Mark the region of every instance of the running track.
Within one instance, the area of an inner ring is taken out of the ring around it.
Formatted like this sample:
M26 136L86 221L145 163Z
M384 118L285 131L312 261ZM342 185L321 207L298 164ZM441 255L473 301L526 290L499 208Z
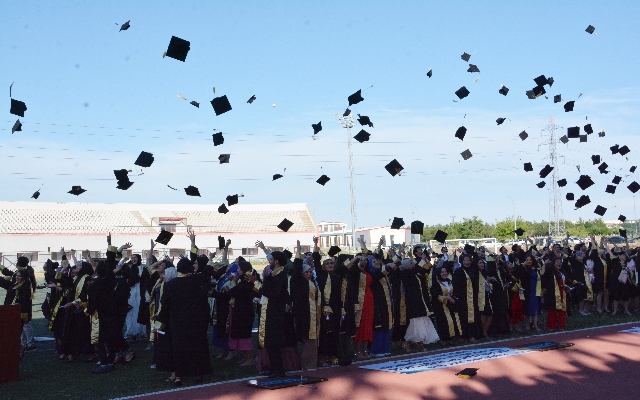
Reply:
M640 325L636 322L625 324L567 332L553 333L526 338L511 339L495 343L456 347L455 350L478 347L510 347L538 341L572 342L574 346L566 349L535 352L460 366L412 374L399 374L358 368L361 363L345 367L335 367L309 372L304 375L329 378L327 382L315 384L315 388L296 387L274 390L258 389L246 386L240 381L205 385L164 392L146 394L134 398L149 400L185 399L264 400L404 399L471 399L486 398L501 399L514 398L519 400L532 399L624 399L639 398L637 382L640 368L640 333L621 333L617 331ZM478 375L469 379L460 379L454 374L465 367L479 368ZM403 359L445 352L449 350L441 350L428 353L419 353L392 358ZM390 359L366 361L370 365Z

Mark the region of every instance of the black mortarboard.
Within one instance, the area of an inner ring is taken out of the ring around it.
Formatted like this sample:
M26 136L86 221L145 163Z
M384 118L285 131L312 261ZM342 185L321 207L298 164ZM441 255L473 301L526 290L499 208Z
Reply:
M626 229L619 229L619 236L624 237L622 238L627 238L627 234Z
M541 178L545 178L553 171L554 167L553 167L548 164L539 172L540 179Z
M274 174L272 180L274 181L283 177L283 175L279 174Z
M40 190L39 192L40 188L38 191L34 192L32 196L31 197L31 198L38 199L38 198L40 195Z
M523 142L528 136L528 133L527 135L526 131L522 131L519 135L519 136Z
M607 193L614 194L615 194L616 188L618 188L614 185L607 185L605 192Z
M462 56L461 55L461 59L462 59L466 62L468 62L471 56L472 55L470 55L465 52L464 52Z
M525 231L521 228L517 228L513 233L514 233L518 236L520 236L524 235Z
M502 118L497 118L496 121L497 125L501 125L506 119L501 117Z
M190 49L190 42L179 38L172 35L168 48L166 52L166 56L179 60L184 62Z
M330 179L327 175L323 175L319 178L318 178L316 182L321 185L324 186Z
M459 128L458 128L454 136L457 138L460 138L458 139L463 140L465 136L467 131L466 127L462 126Z
M545 187L546 183L545 181L542 181L537 184L535 185L539 188L541 188Z
M432 69L430 69L427 73L426 75L430 78L432 77Z
M542 86L549 83L547 79L544 75L541 75L536 78L534 78L534 81L538 86Z
M599 170L601 174L603 173L607 173L609 172L605 170L609 167L608 166L605 162L602 162L598 167Z
M560 141L565 144L568 143L568 137L565 135L564 135L558 139L560 140Z
M588 195L583 195L576 201L575 206L576 208L580 208L590 203L591 201Z
M600 137L604 137L605 135L605 131L603 130L599 132L598 135Z
M557 183L559 187L563 187L567 185L567 180L563 178L563 179L558 180Z
M284 249L282 252L289 261L293 255L288 249Z
M190 104L198 108L199 108L199 103L195 101L191 101Z
M394 218L391 225L391 229L399 229L405 224L403 219L402 218L394 217Z
M591 125L592 124L587 124L586 126L585 124L583 128L584 130L587 134L591 134L593 133L593 129Z
M579 142L587 142L588 140L588 135L579 135Z
M11 100L10 113L22 117L24 117L24 113L27 109L27 108L24 102L12 99Z
M552 86L554 82L554 78L553 77L549 77L548 79L547 77L547 83L550 87Z
M398 174L404 169L400 163L395 159L388 163L385 167L385 169L393 176L397 175Z
M564 106L565 112L569 112L573 111L575 101L570 101L566 103L565 104Z
M132 186L135 183L128 180L124 181L118 181L117 183L117 187L115 188L122 190L126 190Z
M240 197L236 194L237 195L230 195L226 197L226 201L228 202L228 206L232 206L236 204L238 204L238 197Z
M252 95L247 102L248 104L252 104L254 100L255 101L256 100L256 96L254 95Z
M586 29L585 31L590 34L593 34L595 30L595 29L596 28L591 25L589 25Z
M533 90L529 90L525 92L526 96L530 99L536 99L536 96Z
M368 116L361 116L359 113L358 115L358 121L361 125L362 126L366 125L373 128L374 127Z
M81 186L72 186L72 189L67 193L72 194L77 196L85 192L86 192L86 190L81 188Z
M232 108L230 104L226 95L223 96L215 98L211 101L212 106L217 116L232 110Z
M218 132L211 135L213 136L213 140L214 146L222 145L224 142L224 138L222 132Z
M120 30L118 31L128 30L130 27L130 20L121 25Z
M218 158L220 163L221 164L225 163L229 163L230 159L230 154L220 154Z
M619 147L616 143L616 145L610 147L610 149L613 155L614 154L615 154L619 152Z
M509 90L506 86L502 86L500 90L499 88L499 93L505 96L508 94Z
M166 230L161 230L158 236L155 241L155 242L160 243L165 245L169 245L168 244L174 234L173 233Z
M613 180L612 181L613 184L618 185L621 181L622 178L619 176L614 176Z
M224 249L226 244L225 238L224 237L219 235L218 238L218 248L220 249Z
M621 147L620 147L618 151L620 155L624 156L630 152L630 149L625 145Z
M469 254L474 253L476 248L473 246L469 244L465 244L464 249L467 254Z
M124 169L119 169L121 170L114 170L114 174L118 182L117 188L122 190L126 190L134 184L129 180L128 174L128 170Z
M638 166L632 166L629 171L632 173L634 173L637 167Z
M542 95L546 94L546 91L543 86L537 86L532 89L533 93L536 98L541 96Z
M627 187L632 193L636 193L639 189L640 191L640 184L639 184L635 181L634 181Z
M443 231L438 229L434 237L434 240L444 244L448 235L447 233Z
M528 172L533 171L532 163L528 162L526 163L524 163L524 171Z
M461 157L462 156L464 160L467 160L473 156L469 149L467 149L461 153Z
M341 248L337 246L331 246L328 252L328 256L331 257L332 257L341 252Z
M469 378L473 376L476 376L478 368L466 368L461 371L455 374L456 375L461 378Z
M348 107L343 114L343 117L349 116L351 113L351 111Z
M282 231L287 232L294 224L294 223L285 218L281 223L277 225L277 228L281 229Z
M12 134L17 131L22 131L22 124L19 119L14 123L14 124L12 128Z
M479 68L475 65L473 64L469 64L469 68L468 68L467 72L475 73L475 72L479 73L480 72Z
M225 214L229 212L229 211L225 204L223 202L218 208L218 212L221 213Z
M150 167L154 161L154 158L152 154L144 151L142 151L138 157L134 164L143 167Z
M200 197L200 193L197 187L191 185L186 188L184 188L185 192L188 196L196 196Z
M348 97L349 106L356 104L357 104L365 99L361 96L361 90L358 90L358 91Z
M316 124L313 124L311 125L314 131L314 135L320 132L322 129L321 121Z
M574 194L572 193L567 193L566 196L566 200L572 201L573 199L574 201Z
M594 166L595 165L600 163L600 156L598 155L592 155L591 158Z
M470 93L465 86L464 86L455 92L455 93L459 99L462 99L468 96Z
M561 95L555 95L554 98L554 103L558 103L562 101Z
M593 212L603 217L607 210L608 209L599 205L598 204L596 208Z
M355 139L359 142L362 143L369 140L370 136L370 134L364 130L362 130L353 138Z
M571 127L567 128L567 137L570 138L579 138L580 132L580 128L576 126L577 127Z
M416 220L411 223L411 233L414 234L423 234L424 232L424 223L420 221Z
M624 222L626 221L626 217L625 216L621 214L620 216L619 214L618 220L622 221L620 222Z
M594 184L594 183L591 178L587 175L581 175L577 182L578 186L583 190L585 190Z

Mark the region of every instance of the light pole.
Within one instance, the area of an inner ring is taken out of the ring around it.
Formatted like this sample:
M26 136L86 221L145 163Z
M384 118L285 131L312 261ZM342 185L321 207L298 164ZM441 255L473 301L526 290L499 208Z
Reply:
M354 190L353 171L353 162L351 146L351 139L350 130L355 124L354 117L350 114L348 115L339 117L339 122L347 131L348 149L349 163L350 185L351 214L352 230L352 245L355 250L356 247L356 227L355 204Z
M508 198L512 201L514 210L513 215L514 223L514 239L517 240L517 235L515 232L517 230L516 219L516 212L515 203L513 199L509 196L505 196Z

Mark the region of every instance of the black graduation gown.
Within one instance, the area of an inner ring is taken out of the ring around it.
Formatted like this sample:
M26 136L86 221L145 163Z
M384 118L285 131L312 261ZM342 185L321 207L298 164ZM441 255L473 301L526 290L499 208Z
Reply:
M406 297L405 288L402 282L400 270L397 268L390 272L388 277L392 290L392 302L393 324L393 328L391 340L394 341L403 341L409 322L409 318L407 318L406 307Z
M504 287L511 281L507 271L503 267L498 266L496 262L487 262L487 278L492 286L492 291L489 295L489 298L493 312L491 324L488 332L491 334L505 334L510 332L509 323L509 304L511 292Z
M313 253L314 264L318 286L321 292L321 298L322 316L320 320L321 326L318 354L322 356L333 357L337 357L342 305L341 297L342 289L342 277L334 271L330 273L323 269L320 260L320 256L318 252Z
M472 266L468 268L460 267L454 271L452 279L458 314L461 323L462 333L465 338L473 337L477 338L481 337L482 333L480 315L478 303L478 270Z
M370 273L372 278L371 289L374 300L374 330L387 331L391 329L393 324L392 317L391 286L387 278L388 272L385 265L380 268L382 269L370 269Z
M28 322L31 305L31 289L29 281L24 281L16 288L14 283L8 280L0 279L0 286L6 290L6 294L4 304L5 305L19 304L21 307L21 320L23 323Z
M427 316L431 314L430 308L430 296L427 287L423 270L420 266L416 265L414 267L400 271L400 276L405 289L406 307L406 316L408 321L414 318Z
M90 338L91 330L91 325L89 316L84 313L84 307L78 309L74 306L66 310L61 352L63 354L77 355L82 354L92 354L94 351L91 346ZM69 301L77 300L85 304L87 301L87 289L89 285L91 276L83 275L75 278L69 292Z
M92 344L101 343L113 343L118 336L123 334L119 331L117 323L118 317L116 308L114 307L116 283L114 279L109 277L95 279L87 286L88 302L86 314L90 316L97 316L98 320L98 333L96 338L94 328L92 325Z
M608 263L597 255L589 258L594 262L593 274L594 272L593 292L596 294L608 288L610 271L611 268L609 263Z
M631 276L629 273L627 276L627 282L625 283L620 282L619 279L623 271L623 269L627 267L622 265L618 258L613 258L612 260L613 264L609 287L610 296L612 300L621 301L628 301L632 294L632 289Z
M250 339L255 315L253 307L253 297L254 299L253 283L246 281L240 277L236 286L232 288L228 291L228 295L235 300L232 309L232 319L229 333L229 337L233 339Z
M178 277L168 282L164 286L161 307L157 320L164 324L169 324L171 328L173 357L176 365L176 376L182 377L187 376L201 376L212 373L207 335L209 312L207 293L208 287L200 275L195 274L183 275L179 274Z
M285 333L287 329L286 324L286 305L290 303L288 288L288 277L282 266L280 267L264 278L263 284L260 290L260 294L264 297L261 305L258 337L260 347L284 347L286 342Z
M216 337L222 339L229 339L228 327L229 307L230 297L228 292L220 292L214 289L211 293L211 297L215 298L216 327ZM215 280L220 280L226 272L227 266L222 266L212 273Z
M432 283L430 290L430 295L431 293L433 311L435 315L437 332L441 340L447 341L453 337L461 335L461 330L459 317L457 313L455 304L447 303L449 302L442 298L454 293L443 293L448 289L441 279L436 279ZM445 280L449 283L449 291L453 290L453 283L448 279Z
M318 288L313 280L309 281L303 277L302 272L303 260L297 257L294 261L294 265L290 283L290 292L292 303L292 309L295 326L296 337L298 341L303 342L310 339L317 339L316 333L317 331L317 302L320 301Z
M343 305L344 311L343 319L341 325L340 333L343 333L351 337L355 337L356 331L355 304L359 304L358 299L360 284L360 277L361 271L358 265L351 265L348 269L343 264L337 267L336 273L343 274L345 280L342 285L346 284L345 296Z
M561 271L557 272L553 266L545 269L545 273L541 277L542 286L544 290L544 301L543 308L549 311L555 310L562 311L566 311L566 303L565 294L566 292L562 286L566 284L564 275Z
M153 296L152 291L159 276L156 272L155 279L153 279L146 266L141 266L142 271L140 274L139 282L140 284L140 294L138 314L137 319L137 323L141 324L146 326L150 324L150 317L149 302L145 301L147 296Z
M574 295L575 301L579 301L586 300L590 294L591 300L593 300L593 293L591 289L591 284L587 281L588 279L584 263L579 261L574 258L570 258L569 261L571 265L571 270L572 274L570 278L571 280L571 284L575 287L574 291Z

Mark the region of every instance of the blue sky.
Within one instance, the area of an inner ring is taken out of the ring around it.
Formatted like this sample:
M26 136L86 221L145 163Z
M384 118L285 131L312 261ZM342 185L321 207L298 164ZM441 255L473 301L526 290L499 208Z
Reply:
M334 114L346 110L347 96L362 88L365 100L351 109L372 118L371 141L353 145L358 227L384 225L395 216L438 224L476 215L490 222L513 214L510 197L516 201L517 214L529 220L548 219L548 187L537 189L538 171L547 163L544 130L552 115L562 135L568 127L591 123L595 131L606 130L604 139L590 134L587 143L558 144L559 176L571 182L561 193L584 194L574 183L579 177L576 164L597 183L586 191L593 202L579 210L563 199L565 219L593 218L596 204L609 208L603 219L634 216L634 197L626 186L636 178L627 169L637 163L640 98L637 77L640 3L575 1L409 2L346 1L142 2L1 2L0 85L13 85L13 98L27 103L22 132L10 133L17 117L8 113L10 100L5 94L0 163L1 200L28 200L32 192L41 187L40 201L56 201L221 204L228 194L243 193L243 203L307 202L318 220L350 221L347 136ZM133 163L141 150L153 152L156 162L140 176L130 177L135 184L127 191L117 190L113 169L136 169ZM185 63L163 56L172 35L192 42ZM532 79L542 74L555 78L554 86L546 87L549 98L528 99L524 92L536 86ZM227 95L234 110L216 117L209 102L216 96ZM383 167L395 157L406 168L402 176L391 177ZM577 104L569 114L551 100L556 93ZM616 172L624 179L614 196L603 192ZM600 154L612 173L600 174L589 158ZM628 160L607 150L612 144L629 145ZM467 51L481 75L466 72L468 65L459 55ZM216 128L224 133L226 143L215 148L210 137ZM199 186L202 198L187 197L182 187ZM459 102L453 92L465 85L472 94ZM88 191L77 198L65 192L79 184ZM453 136L462 124L469 130L463 143ZM323 129L313 141L311 124L322 120ZM219 165L217 156L231 152L231 163ZM332 178L324 187L314 182L323 173ZM459 154L469 148L475 157L464 162ZM532 162L535 172L524 173L522 163ZM131 29L119 32L119 25L131 19ZM506 97L498 93L501 83L511 89ZM523 143L517 135L524 129L530 134ZM597 36L584 32L589 24L595 26ZM497 117L508 118L504 124L496 126ZM271 183L276 172L286 177ZM254 94L258 98L252 105L245 103ZM201 108L188 104L195 99Z

